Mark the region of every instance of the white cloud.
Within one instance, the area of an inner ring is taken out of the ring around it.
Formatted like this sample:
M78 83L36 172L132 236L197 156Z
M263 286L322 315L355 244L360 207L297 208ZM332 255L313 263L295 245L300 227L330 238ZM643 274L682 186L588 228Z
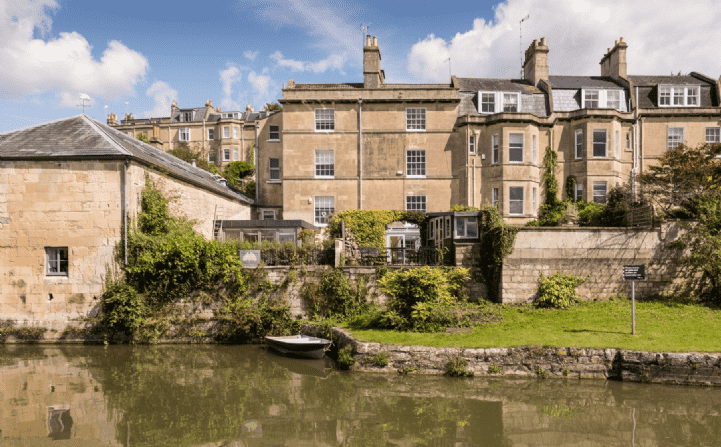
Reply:
M410 74L422 81L448 81L448 63L444 61L451 57L453 75L472 77L518 77L521 69L521 55L519 51L519 20L529 13L531 18L523 23L523 52L533 40L546 36L549 49L549 66L551 75L600 75L599 62L610 46L622 36L628 45L627 56L629 74L664 74L697 71L715 78L721 73L721 60L715 57L721 38L721 10L713 0L704 0L681 6L674 0L628 2L621 0L573 0L548 0L542 3L532 0L508 0L496 6L494 19L491 23L480 19L474 20L472 29L458 33L449 41L431 34L413 46L407 58L407 68Z
M272 81L270 76L257 74L252 70L248 75L248 81L256 91L258 96L262 97L268 95L270 86Z
M269 76L264 74L259 74L252 70L247 77L248 83L251 91L245 91L245 97L253 100L247 102L252 102L255 106L255 110L261 110L266 103L272 102L276 102L280 95L279 83L275 81Z
M326 58L315 62L305 62L284 58L280 51L277 51L268 56L276 62L276 67L288 68L293 71L311 71L315 73L322 73L328 70L337 70L341 75L345 75L343 68L347 60L347 56L344 54L332 54Z
M92 47L84 37L76 32L61 32L58 37L46 40L34 38L34 32L37 28L43 36L49 31L52 21L47 12L59 8L55 0L14 0L0 3L0 98L15 99L48 93L52 93L59 97L63 106L76 106L79 92L85 92L94 97L116 99L124 95L134 95L134 86L144 78L149 64L144 56L115 40L110 41L98 61L91 53Z
M146 96L153 98L154 102L154 106L152 110L144 112L145 117L164 117L170 115L171 102L178 99L178 92L166 83L161 81L156 81L150 86L146 92Z
M243 53L246 58L252 61L254 61L257 56L260 53L257 51L250 51L248 50Z
M225 110L240 110L240 105L232 99L233 84L241 81L242 76L238 67L232 64L228 63L226 69L219 72L221 81L223 88L224 97L221 103L221 107Z

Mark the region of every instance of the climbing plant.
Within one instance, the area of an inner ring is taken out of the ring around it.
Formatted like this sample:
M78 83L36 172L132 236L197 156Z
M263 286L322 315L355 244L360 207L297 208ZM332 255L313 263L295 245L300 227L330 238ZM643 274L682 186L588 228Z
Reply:
M331 217L328 228L332 238L341 238L341 222L344 221L347 229L351 231L355 237L357 243L361 246L373 246L383 250L385 247L385 228L387 224L396 221L404 221L418 225L422 234L426 234L427 230L427 220L426 213L417 211L368 210L349 210L337 214Z
M500 297L499 290L502 271L503 261L512 251L515 237L519 229L506 224L495 206L487 205L481 209L479 231L481 238L479 254L476 263L476 267L480 276L478 279L485 284L487 292L487 298L494 301L498 301Z
M544 200L540 207L540 217L538 222L540 226L556 226L562 219L567 209L568 204L562 201L558 197L559 189L556 175L556 171L558 164L557 158L558 158L557 152L548 145L545 151L544 160L545 169L542 176L542 185L544 192Z

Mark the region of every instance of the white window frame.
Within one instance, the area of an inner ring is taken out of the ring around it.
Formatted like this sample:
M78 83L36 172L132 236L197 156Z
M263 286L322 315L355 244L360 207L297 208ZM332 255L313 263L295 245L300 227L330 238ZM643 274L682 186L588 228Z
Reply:
M576 130L575 133L575 158L576 160L583 159L583 130Z
M686 86L674 85L666 85L660 84L657 86L658 96L658 107L700 107L700 92L701 90L699 85L690 85ZM668 99L667 104L665 103L664 99Z
M280 175L280 158L269 158L269 182L281 182Z
M630 151L632 150L631 143L631 132L629 131L627 132L626 133L626 151Z
M625 99L624 96L623 89L610 89L588 88L583 88L581 91L581 108L610 108L620 111ZM593 99L587 98L588 94L594 93L598 94L596 99L597 105L590 107L586 103ZM611 92L618 95L618 100L610 99L609 97Z
M615 154L617 159L621 158L620 157L620 131L616 130L615 133Z
M231 149L229 148L223 148L223 161L231 161Z
M481 114L508 113L521 113L521 92L489 91L478 91L478 113ZM516 106L516 111L506 111L506 107L511 105ZM483 110L485 104L488 109L492 108L493 110ZM512 98L515 98L511 101L508 101Z
M280 126L278 125L269 125L268 136L268 141L280 141ZM273 131L273 128L275 128L275 131ZM273 138L274 135L277 138Z
M622 102L621 90L605 90L606 98L606 108L610 108L620 110ZM610 98L611 94L618 94L618 100ZM612 103L616 103L616 105L612 105Z
M315 132L334 132L335 128L335 117L333 108L314 108L315 122Z
M721 143L721 127L707 127L705 135L706 139L705 138L706 143L711 144Z
M469 138L469 152L470 154L474 154L476 153L476 149L475 136L473 135L472 134Z
M405 211L418 211L427 212L427 196L423 195L407 195L405 203Z
M45 247L46 254L45 271L46 276L63 276L65 277L69 276L69 247Z
M408 149L406 152L406 178L426 178L426 149Z
M328 225L328 221L331 215L335 213L335 196L314 196L314 225L324 227Z
M508 133L508 159L509 163L524 163L524 152L525 134L521 133ZM521 140L520 148L518 146L511 147L511 141L514 136L520 136L520 142ZM512 160L511 157L512 151L517 151L520 149L520 155L520 160Z
M478 112L481 114L492 114L496 113L497 107L496 103L497 103L497 92L478 91ZM494 110L483 110L483 106L484 104L490 106L488 107ZM489 98L487 99L492 99L492 101L484 101L484 94Z
M183 122L192 122L192 112L183 112Z
M492 188L492 192L491 201L492 206L497 206L497 205L499 202L499 188L495 187L496 188Z
M593 158L607 158L608 154L608 131L605 129L594 129L593 132ZM595 141L597 132L599 135L602 131L604 135L603 150L603 155L596 155L596 145L602 143Z
M597 182L593 182L593 202L604 205L607 203L608 183L604 181ZM603 186L603 195L596 193L601 190L600 186Z
M314 154L314 173L316 179L330 179L334 178L335 170L335 162L334 149L328 150L316 150Z
M235 161L239 161L239 150L238 148L234 148L233 151L233 160Z
M684 127L669 127L667 133L667 149L671 149L679 146L684 143Z
M582 108L600 108L601 104L601 89L582 89ZM590 101L595 101L596 104L593 107L588 105ZM587 96L595 92L596 98L590 98Z
M536 135L532 135L532 160L534 164L537 163L537 137Z
M228 126L224 126L223 129L223 138L230 138L230 127Z
M261 209L260 217L261 219L259 220L276 220L276 210L274 209ZM266 215L270 217L270 219L266 219Z
M575 185L574 192L574 202L584 201L583 200L583 183L579 182L578 181Z
M214 129L210 128L212 129L207 129L207 139L210 140L214 140Z
M537 214L537 187L533 187L532 190L532 214L535 215Z
M523 214L525 203L524 205L524 200L525 188L522 186L509 186L509 216L522 216ZM520 188L521 195L521 199L512 199L513 195L513 189L517 193ZM514 204L518 205L520 202L520 206L521 212L513 212Z
M520 93L516 92L502 92L500 96L502 100L501 108L500 106L498 110L502 110L505 113L519 113L521 110L521 100ZM511 106L515 106L516 111L506 110L506 108ZM511 98L515 98L515 103L507 101Z
M422 132L426 130L426 108L406 108L406 130L410 132Z
M179 141L183 142L187 142L191 141L191 130L189 127L179 128Z
M233 126L233 137L234 139L238 139L239 137L239 130L237 126Z
M491 163L494 164L499 164L500 162L499 151L499 135L493 135L492 138L492 150Z
M456 216L454 220L455 222L455 230L454 237L459 239L478 238L478 218L474 216Z

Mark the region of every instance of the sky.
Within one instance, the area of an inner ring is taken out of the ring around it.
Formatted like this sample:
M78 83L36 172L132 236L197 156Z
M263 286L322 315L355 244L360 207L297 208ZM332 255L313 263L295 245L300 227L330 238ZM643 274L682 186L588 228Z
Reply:
M362 82L363 24L368 26L366 34L377 36L387 83L422 83L449 82L449 72L462 77L519 78L522 53L534 39L548 38L550 75L600 75L600 58L622 35L627 43L628 74L659 75L696 72L718 79L721 74L721 6L714 0L687 2L676 0L635 1L605 0L522 0L453 2L393 0L363 2L319 0L263 1L205 1L127 0L120 2L73 0L0 0L0 133L83 113L102 121L113 111L121 120L127 111L137 118L169 116L171 101L176 100L180 108L201 107L209 99L224 111L244 111L248 103L258 110L282 97L281 88L291 79L299 83L332 82Z

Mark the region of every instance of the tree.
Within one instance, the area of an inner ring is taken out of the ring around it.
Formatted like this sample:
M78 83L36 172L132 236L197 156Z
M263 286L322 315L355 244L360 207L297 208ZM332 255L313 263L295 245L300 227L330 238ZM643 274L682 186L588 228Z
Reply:
M282 108L280 104L278 103L266 103L264 107L265 110L268 111L278 111L282 110Z
M135 137L139 140L147 144L150 144L150 142L146 133L142 132Z
M236 161L228 164L225 169L223 173L223 177L227 179L229 184L233 186L237 186L239 179L243 179L247 177L252 175L255 171L255 166L246 162L242 161Z
M199 149L191 148L187 142L182 142L173 149L166 152L191 164L194 159L196 162L196 166L214 174L218 173L218 170L216 166L209 163Z
M680 261L702 275L693 285L696 293L717 305L721 304L721 158L721 145L704 144L694 148L683 145L668 150L657 160L657 164L648 168L648 172L639 177L644 194L660 207L667 214L680 209L682 213L696 220L694 224L685 224L687 231L676 243L687 249Z

